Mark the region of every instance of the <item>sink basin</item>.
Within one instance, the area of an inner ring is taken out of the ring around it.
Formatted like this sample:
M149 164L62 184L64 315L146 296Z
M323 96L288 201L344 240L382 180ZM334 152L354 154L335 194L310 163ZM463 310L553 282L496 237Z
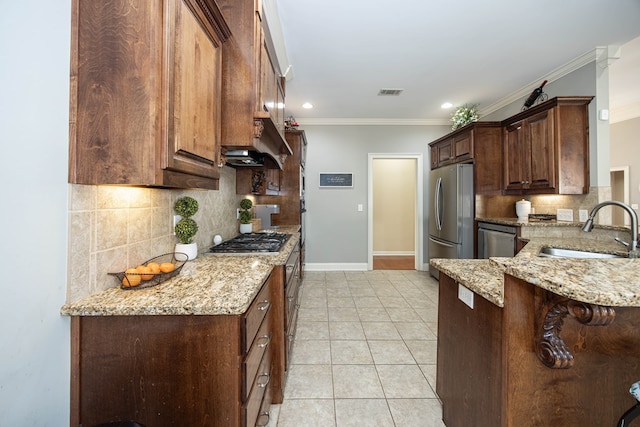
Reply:
M550 248L543 248L538 255L539 257L560 258L620 258L620 256L612 254L596 252L591 252L575 250L566 249Z

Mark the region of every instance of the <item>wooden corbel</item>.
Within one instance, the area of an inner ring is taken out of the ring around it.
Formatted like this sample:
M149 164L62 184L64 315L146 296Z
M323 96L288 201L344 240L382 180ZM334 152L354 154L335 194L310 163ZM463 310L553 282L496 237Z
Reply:
M590 326L605 326L611 324L615 317L615 310L611 307L579 302L565 298L558 298L547 305L543 313L544 317L540 333L535 348L537 356L545 366L555 369L566 369L573 366L574 356L560 335L565 317L569 314L582 324Z

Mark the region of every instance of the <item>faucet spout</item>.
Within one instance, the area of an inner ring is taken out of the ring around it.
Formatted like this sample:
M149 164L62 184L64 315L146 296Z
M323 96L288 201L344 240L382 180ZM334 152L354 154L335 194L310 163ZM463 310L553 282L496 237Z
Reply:
M585 223L582 227L582 231L588 232L592 231L594 218L600 209L605 206L617 206L623 208L629 215L631 219L631 240L629 243L629 258L636 258L640 257L640 254L638 250L638 217L635 211L627 204L617 201L606 201L601 203L600 203L594 207Z

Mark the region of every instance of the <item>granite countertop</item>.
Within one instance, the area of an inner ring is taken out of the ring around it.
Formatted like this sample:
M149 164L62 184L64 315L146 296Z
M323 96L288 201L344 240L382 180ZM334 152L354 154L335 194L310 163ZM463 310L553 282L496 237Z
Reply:
M508 218L474 218L478 222L492 223L494 224L525 227L581 227L585 222L558 221L556 220L534 220L520 221L516 218ZM595 224L594 227L605 230L628 231L630 227Z
M277 230L292 235L280 252L272 255L199 255L195 260L186 262L179 275L156 286L143 289L124 290L119 287L114 287L72 303L66 304L61 308L61 315L78 316L154 315L234 315L244 313L275 266L284 264L299 239L298 226L287 226Z
M437 269L450 276L463 285L500 307L504 306L503 286L505 273L521 279L562 296L583 302L611 306L623 306L640 307L640 259L617 258L609 259L542 258L537 255L543 247L548 247L601 252L625 255L618 243L574 238L553 239L549 238L533 238L529 242L515 258L492 258L488 260L468 259L432 259L431 264Z

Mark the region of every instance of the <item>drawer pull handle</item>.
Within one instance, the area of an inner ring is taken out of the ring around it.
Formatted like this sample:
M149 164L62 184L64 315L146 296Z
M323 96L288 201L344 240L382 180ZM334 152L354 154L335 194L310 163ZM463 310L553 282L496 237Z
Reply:
M269 424L270 416L270 412L268 411L264 411L266 412L263 412L259 415L258 420L256 424L256 427L265 427ZM263 420L264 417L266 417L266 421Z
M257 386L263 388L267 386L269 384L270 380L270 375L266 373L262 373L264 374L259 375L258 379ZM266 378L266 382L261 382L260 379L262 378Z
M258 306L258 310L262 311L266 311L270 306L270 304L269 300L264 300L261 304L263 305Z
M264 339L265 341L257 344L258 347L263 348L267 347L269 345L271 338L271 336L269 335L265 335L259 338L260 339Z

